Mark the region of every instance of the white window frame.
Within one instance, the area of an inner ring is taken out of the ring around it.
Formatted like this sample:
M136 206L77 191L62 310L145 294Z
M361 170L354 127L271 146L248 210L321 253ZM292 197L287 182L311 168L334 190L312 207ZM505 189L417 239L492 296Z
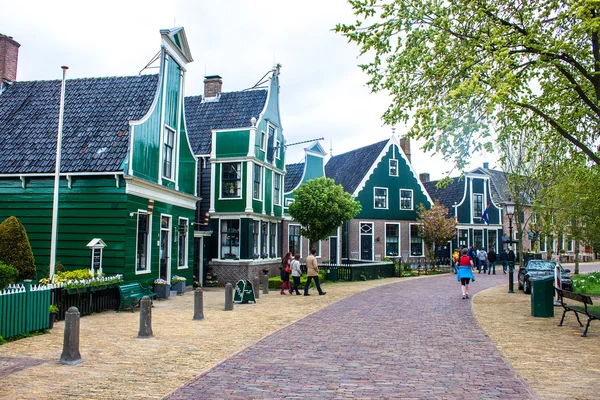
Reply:
M151 260L152 238L152 214L148 214L147 210L143 210L139 209L136 214L137 214L136 223L136 236L135 259L135 274L138 275L143 274L147 274L151 273ZM147 215L148 219L147 242L146 267L146 269L138 271L137 268L137 260L138 238L139 214Z
M282 185L282 175L275 172L273 172L273 191L272 189L273 197L273 204L279 206L281 205L281 199L282 189L281 191ZM279 182L279 188L276 196L275 186L275 182Z
M389 176L399 176L399 163L398 159L390 159L389 162ZM392 161L394 161L396 165L395 168L396 169L396 173L394 174L392 174Z
M260 137L260 149L263 151L267 150L266 149L267 137L267 133L263 130L261 130Z
M415 223L409 223L409 227L408 231L409 239L408 244L409 242L409 257L422 257L425 255L424 248L424 242L422 238L421 236L421 254L419 255L412 255L412 233L411 235L412 227L413 225L418 227L421 224Z
M398 254L395 256L400 256L402 251L401 244L401 224L398 222L385 222L384 225L384 244L385 248L384 249L385 257L388 257L389 255L387 251L387 226L390 225L396 225L398 229Z
M162 144L163 148L162 157L162 171L161 175L163 179L174 182L175 180L176 153L177 143L176 130L166 125L165 124L163 132L163 140ZM166 176L165 165L166 161L170 152L171 157L170 162L170 171L169 169L170 177ZM169 137L168 133L172 133L173 141L172 146L169 152L167 150L168 146L167 139Z
M373 208L376 209L386 210L389 209L389 203L388 188L380 187L374 187ZM378 189L386 191L385 192L385 207L377 207L376 205L377 191Z
M280 154L281 148L281 142L278 140L276 140L275 143L276 143L276 147L275 158L279 160L281 157L281 152Z
M262 195L263 189L262 191L263 183L263 167L257 163L253 163L253 172L252 177L253 175L252 184L252 195L254 200L257 200L262 201ZM258 191L258 197L254 196L256 195L255 186L256 181L257 167L259 172Z
M472 208L473 218L474 220L479 219L481 218L485 209L484 208L484 194L482 193L473 193L472 196ZM481 198L481 211L479 215L476 214L475 202L476 196L480 196Z
M178 257L177 264L177 269L188 269L189 265L188 266L189 252L189 219L184 217L179 217L178 220L178 226L177 224L178 229L177 233L178 233L178 246L177 259ZM184 238L184 247L185 245L184 252L184 264L180 266L180 243L179 239L180 237L180 233L179 229L182 221L185 221L185 226L186 226Z
M540 252L546 252L547 250L547 236L543 235L540 235L539 241L540 243Z
M219 226L218 230L219 234L218 247L218 259L224 259L223 246L223 222L228 221L238 221L238 246L232 246L237 248L238 254L233 253L240 260L241 242L240 244L241 238L241 219L237 218L224 218L219 220Z
M242 199L243 195L242 191L243 187L243 169L242 162L236 161L232 161L234 162L229 162L221 163L220 168L220 181L219 200L237 200ZM239 196L225 197L222 196L223 192L223 184L224 186L223 177L223 172L225 164L239 164L239 171L240 175L238 192L239 190Z
M158 259L159 277L160 275L160 242L163 231L167 233L167 247L166 251L168 255L169 264L167 266L167 273L166 280L170 282L171 278L172 263L173 259L172 254L172 242L173 238L172 234L173 216L170 214L164 214L164 213L160 215L159 234L159 244ZM167 217L169 222L167 228L162 227L162 217Z
M400 195L399 201L399 209L402 210L408 210L406 211L414 210L414 191L411 189L401 189L403 188L399 189L399 197ZM411 196L410 198L411 200L411 207L409 208L403 208L402 205L402 199L403 199L402 195L402 191L405 191L410 192Z
M316 252L315 258L321 258L321 240L319 240L318 243L317 248L316 248L317 250L317 254Z

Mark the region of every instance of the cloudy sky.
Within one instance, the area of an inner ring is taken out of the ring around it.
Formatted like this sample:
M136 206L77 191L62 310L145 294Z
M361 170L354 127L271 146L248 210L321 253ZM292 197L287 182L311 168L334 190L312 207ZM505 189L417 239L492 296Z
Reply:
M136 75L160 49L160 28L184 26L194 60L188 67L186 95L203 94L203 76L217 74L223 77L223 91L236 91L251 87L276 63L282 63L280 104L284 133L288 143L323 137L322 145L328 152L331 146L335 155L389 138L393 128L383 125L381 117L391 100L384 94L371 94L365 84L368 79L358 67L358 48L331 30L337 22L354 22L351 7L343 0L312 0L296 1L272 0L186 0L170 1L106 0L101 2L75 1L35 1L21 0L4 3L0 17L0 33L11 36L20 44L17 80L53 80L62 78L61 64L69 66L67 78ZM413 140L412 145L413 166L417 173L428 172L434 180L440 178L451 168L436 155L424 154ZM287 163L302 161L302 145L288 148ZM495 165L491 155L482 155L474 158L470 168L475 168L488 158ZM396 135L406 132L407 126L396 126Z

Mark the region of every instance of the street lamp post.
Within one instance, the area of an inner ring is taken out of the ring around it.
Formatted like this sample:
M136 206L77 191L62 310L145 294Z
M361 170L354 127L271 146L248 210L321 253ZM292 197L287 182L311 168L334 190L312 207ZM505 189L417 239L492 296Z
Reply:
M507 216L509 220L509 235L510 235L508 243L511 245L513 244L513 232L512 221L514 214L515 207L515 203L513 202L509 199L504 205ZM513 256L509 260L509 288L508 293L514 293L513 287L514 285L514 279L513 275L514 271L514 267L515 261ZM510 251L509 256L510 258Z

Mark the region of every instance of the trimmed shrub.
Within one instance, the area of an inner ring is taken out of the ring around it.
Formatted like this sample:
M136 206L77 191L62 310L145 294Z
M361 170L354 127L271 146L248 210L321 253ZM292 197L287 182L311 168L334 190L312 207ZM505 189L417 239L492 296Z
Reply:
M281 289L282 281L280 276L277 276L269 278L269 289ZM327 282L326 278L327 274L326 269L319 269L319 279L320 283ZM300 284L299 289L301 290L303 289L307 279L307 275L303 274L300 278ZM290 274L290 284L293 285L293 279ZM311 287L315 287L314 279L311 283Z
M4 220L0 225L0 260L6 264L11 265L19 271L19 275L18 280L29 279L35 279L36 275L36 269L35 262L31 247L25 228L16 217L12 216Z
M8 285L16 283L19 275L19 273L17 269L0 261L0 290L5 289Z

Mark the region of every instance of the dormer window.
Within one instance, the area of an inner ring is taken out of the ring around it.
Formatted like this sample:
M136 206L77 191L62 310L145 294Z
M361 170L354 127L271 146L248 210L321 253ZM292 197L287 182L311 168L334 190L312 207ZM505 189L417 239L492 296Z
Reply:
M475 193L474 195L473 193L473 217L476 218L481 218L483 211L483 194L479 194Z
M398 160L396 159L390 159L389 162L389 175L392 176L398 176Z
M165 179L173 180L174 173L173 168L175 141L175 131L168 127L165 127L163 141L163 169L162 174Z

